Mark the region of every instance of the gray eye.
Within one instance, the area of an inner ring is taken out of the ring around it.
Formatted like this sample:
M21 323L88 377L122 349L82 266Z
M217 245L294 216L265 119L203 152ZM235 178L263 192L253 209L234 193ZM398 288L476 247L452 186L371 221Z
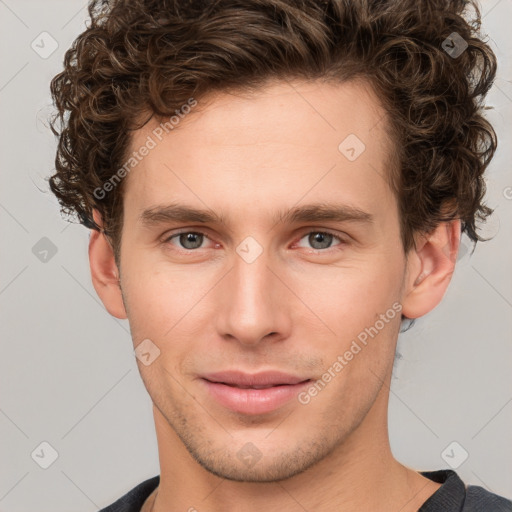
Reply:
M308 235L308 241L315 250L329 248L333 240L334 236L328 233L320 232L313 232Z
M204 236L200 233L190 232L182 233L175 236L179 236L179 243L186 249L195 249L199 248L202 244Z

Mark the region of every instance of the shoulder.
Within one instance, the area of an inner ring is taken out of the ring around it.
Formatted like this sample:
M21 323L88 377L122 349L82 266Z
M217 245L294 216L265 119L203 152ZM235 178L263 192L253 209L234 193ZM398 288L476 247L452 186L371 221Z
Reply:
M421 474L429 479L441 484L440 488L426 500L418 512L512 512L512 501L491 492L479 486L473 485L466 485L455 471L451 470L437 470L439 471L423 472Z
M105 508L100 510L99 512L139 512L142 506L147 498L159 484L160 476L158 475L146 480L139 484L115 502Z
M483 511L502 512L512 512L512 501L509 500L503 497L488 491L480 486L468 485L466 492L466 498L464 503L463 512L479 512Z

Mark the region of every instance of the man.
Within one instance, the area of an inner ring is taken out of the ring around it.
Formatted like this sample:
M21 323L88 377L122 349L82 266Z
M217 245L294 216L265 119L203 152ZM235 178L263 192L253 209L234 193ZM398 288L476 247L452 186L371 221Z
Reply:
M450 282L462 231L478 241L476 222L492 212L483 202L483 174L497 146L494 131L482 115L480 103L496 75L496 58L463 15L464 2L265 0L174 1L120 0L90 3L91 23L66 55L64 71L52 80L52 93L59 112L53 130L60 136L56 166L50 185L66 212L74 212L91 231L89 254L93 285L108 311L117 318L128 318L141 376L152 400L160 460L160 475L142 483L104 511L369 511L512 510L512 503L479 487L466 487L454 471L417 472L393 459L387 431L388 396L396 344L402 322L423 316L439 304Z

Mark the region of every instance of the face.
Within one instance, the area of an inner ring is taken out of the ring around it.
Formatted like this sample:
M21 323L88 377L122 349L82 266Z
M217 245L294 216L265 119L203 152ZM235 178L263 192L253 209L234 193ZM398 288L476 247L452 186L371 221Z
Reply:
M153 121L133 135L132 150L140 149L150 137L157 143L126 178L120 267L122 295L135 346L149 339L151 365L138 362L143 381L156 407L195 459L212 473L232 480L265 481L287 478L312 466L343 445L368 419L391 371L400 319L406 264L400 237L397 202L385 178L392 144L386 137L384 112L370 90L357 82L339 85L296 82L293 88L287 83L272 84L252 96L217 94L181 120L178 128L157 139L159 121ZM274 386L266 390L242 389L204 379L215 372L237 371L252 375L270 371L284 372L295 379L296 385ZM187 207L210 214L210 219L185 215Z

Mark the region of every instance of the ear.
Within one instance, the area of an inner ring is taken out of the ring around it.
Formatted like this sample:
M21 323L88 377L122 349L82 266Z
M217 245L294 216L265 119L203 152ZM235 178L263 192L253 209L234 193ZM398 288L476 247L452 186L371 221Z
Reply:
M89 245L89 258L91 274L93 285L98 295L109 313L115 317L121 319L126 319L127 317L122 297L119 278L120 274L115 259L113 249L103 231L91 230ZM103 228L101 216L97 210L93 210L93 218L97 225Z
M408 318L418 318L428 313L439 304L447 289L454 271L460 242L461 230L460 219L448 222L442 222L431 232L425 235L420 235L417 240L416 247L410 250L407 256L406 286L402 302L402 314Z

